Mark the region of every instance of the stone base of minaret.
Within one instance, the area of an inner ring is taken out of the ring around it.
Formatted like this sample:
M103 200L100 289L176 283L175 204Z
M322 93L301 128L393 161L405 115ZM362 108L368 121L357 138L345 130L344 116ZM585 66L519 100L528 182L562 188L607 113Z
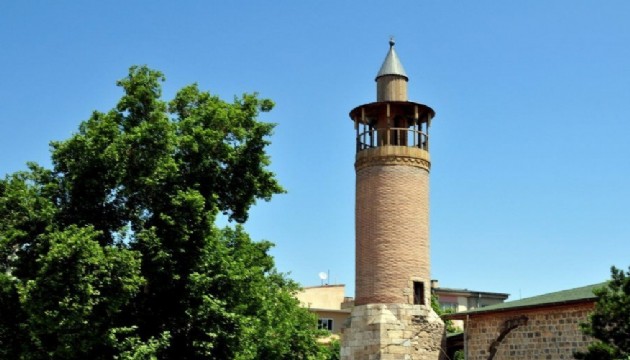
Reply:
M445 327L443 322L431 308L423 305L397 304L370 304L366 305L355 306L342 332L341 360L441 360L446 359L444 348L445 344Z

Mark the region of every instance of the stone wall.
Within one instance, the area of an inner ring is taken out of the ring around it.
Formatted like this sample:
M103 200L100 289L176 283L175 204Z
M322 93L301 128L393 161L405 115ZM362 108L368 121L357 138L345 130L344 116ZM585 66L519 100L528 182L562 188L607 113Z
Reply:
M468 356L468 360L498 360L573 359L573 352L580 350L584 350L593 339L582 334L579 328L579 324L587 321L588 314L593 308L593 302L556 306L549 306L537 309L494 313L490 314L476 314L467 321L466 339Z
M445 337L444 324L430 307L420 305L398 304L371 304L358 306L353 309L352 314L342 332L342 339L341 360L443 360Z

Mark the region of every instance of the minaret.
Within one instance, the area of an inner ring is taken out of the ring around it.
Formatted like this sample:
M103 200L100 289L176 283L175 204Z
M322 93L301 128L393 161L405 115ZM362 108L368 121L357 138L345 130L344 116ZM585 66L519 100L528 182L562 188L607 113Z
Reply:
M356 130L356 260L355 307L343 333L342 359L387 359L391 360L404 359L441 359L445 325L430 307L429 202L429 127L435 113L429 106L408 101L407 92L408 78L394 48L394 41L390 40L389 51L376 77L378 101L356 107L349 113Z

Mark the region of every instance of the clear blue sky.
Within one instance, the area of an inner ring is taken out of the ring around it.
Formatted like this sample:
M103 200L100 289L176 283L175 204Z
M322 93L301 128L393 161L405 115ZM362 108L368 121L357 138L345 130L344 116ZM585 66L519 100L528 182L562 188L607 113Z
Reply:
M626 268L630 263L630 11L629 1L526 1L518 2L380 1L151 1L2 1L0 9L0 176L25 168L26 160L49 165L48 141L68 138L93 110L110 110L122 94L115 81L125 76L130 65L143 63L166 73L165 98L170 98L178 88L193 82L230 101L235 94L256 91L278 103L276 108L262 119L278 124L270 149L273 169L288 192L256 207L246 227L254 238L275 241L274 254L278 268L304 285L319 285L318 272L330 270L332 282L347 284L348 296L354 293L354 131L347 112L355 106L375 100L374 77L388 49L388 36L396 36L398 53L410 78L409 99L432 106L438 113L431 129L431 210L432 274L443 286L511 293L513 299L599 282L608 278L611 264Z

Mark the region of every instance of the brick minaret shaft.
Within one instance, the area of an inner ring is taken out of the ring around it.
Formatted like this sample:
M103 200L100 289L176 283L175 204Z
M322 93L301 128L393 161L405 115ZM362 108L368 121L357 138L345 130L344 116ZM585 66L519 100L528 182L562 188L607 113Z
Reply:
M407 100L407 86L408 78L396 54L392 39L388 54L376 78L377 88L377 102L361 105L350 111L350 117L354 121L357 135L356 174L356 285L355 305L386 303L395 304L430 304L429 207L429 177L430 163L428 129L435 112L428 106Z

